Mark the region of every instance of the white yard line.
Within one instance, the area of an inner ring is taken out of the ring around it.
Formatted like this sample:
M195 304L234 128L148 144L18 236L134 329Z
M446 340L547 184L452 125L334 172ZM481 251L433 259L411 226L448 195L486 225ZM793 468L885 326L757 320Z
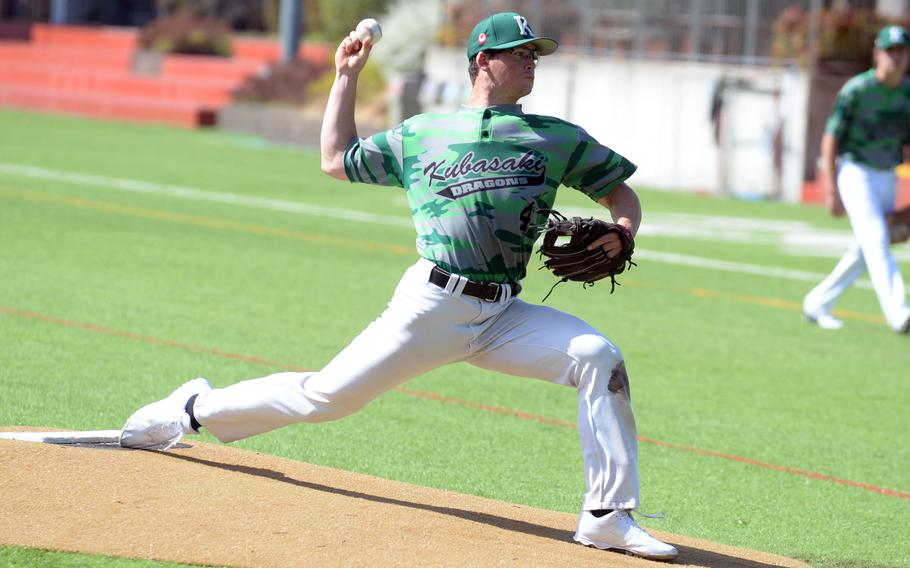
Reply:
M672 236L696 240L710 239L716 242L731 242L747 244L779 244L786 250L797 249L801 255L822 254L828 257L829 252L822 253L819 249L844 250L851 236L846 232L820 231L803 222L785 221L765 221L752 219L678 214L654 214L641 229L641 235ZM398 227L412 228L411 218L379 215L347 209L327 207L282 199L255 197L144 181L87 174L0 162L0 174L35 179L49 180L86 186L212 202L328 218L333 218ZM637 248L636 257L653 261L744 274L809 282L819 282L826 274L728 261ZM592 214L588 209L563 211L567 214ZM871 290L871 284L865 279L856 284Z
M647 260L736 273L779 278L814 283L820 282L827 274L749 264L748 263L732 262L673 253L647 250L635 249L635 258L642 258ZM867 280L860 280L854 285L868 289L872 289L871 283Z
M187 187L134 180L54 170L0 162L0 173L14 176L55 181L140 193L170 196L194 200L229 204L284 212L412 228L413 224L410 220L402 217L382 216L364 212L315 205L281 199L254 197Z

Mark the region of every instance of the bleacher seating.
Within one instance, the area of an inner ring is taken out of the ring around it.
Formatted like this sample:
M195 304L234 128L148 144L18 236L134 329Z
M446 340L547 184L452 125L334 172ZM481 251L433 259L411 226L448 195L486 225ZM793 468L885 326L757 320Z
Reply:
M229 58L165 54L156 70L139 69L133 62L138 52L138 32L134 29L35 24L31 28L28 41L0 41L0 106L145 122L165 123L189 127L216 125L218 110L231 102L231 93L247 78L279 59L280 47L277 41L239 38L232 41L233 56ZM302 46L299 55L303 57L328 57L325 49L315 46Z

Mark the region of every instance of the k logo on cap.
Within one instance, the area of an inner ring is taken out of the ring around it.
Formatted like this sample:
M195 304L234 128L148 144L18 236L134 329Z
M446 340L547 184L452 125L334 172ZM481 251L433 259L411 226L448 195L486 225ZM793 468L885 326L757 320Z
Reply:
M533 37L534 34L530 26L525 18L521 16L516 14L514 18L519 28L519 33L523 36L529 36Z

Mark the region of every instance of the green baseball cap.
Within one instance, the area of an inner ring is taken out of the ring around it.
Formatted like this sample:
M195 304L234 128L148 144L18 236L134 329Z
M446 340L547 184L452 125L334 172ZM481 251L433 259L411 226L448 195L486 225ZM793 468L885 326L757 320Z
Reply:
M488 17L480 21L471 32L467 52L468 59L472 60L480 51L504 49L532 43L540 55L549 55L556 51L559 43L551 38L536 36L525 18L514 12L501 12Z
M876 39L875 46L881 49L889 49L896 46L910 46L910 34L905 28L895 25L884 27L879 33Z

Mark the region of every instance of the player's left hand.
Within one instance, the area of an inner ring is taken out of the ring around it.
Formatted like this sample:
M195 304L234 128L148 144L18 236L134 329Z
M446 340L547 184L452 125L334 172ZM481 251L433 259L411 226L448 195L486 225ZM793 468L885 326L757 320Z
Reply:
M622 253L624 246L624 240L615 232L611 232L595 240L587 246L587 250L594 251L600 246L609 258L614 258ZM631 232L628 227L622 224L617 224L626 229L627 234L631 240Z
M845 214L845 209L839 194L836 192L832 194L827 194L826 199L826 206L831 215L836 218L842 218Z
M891 244L897 244L905 242L910 239L910 205L892 212L886 215L886 222L888 227L890 240Z

